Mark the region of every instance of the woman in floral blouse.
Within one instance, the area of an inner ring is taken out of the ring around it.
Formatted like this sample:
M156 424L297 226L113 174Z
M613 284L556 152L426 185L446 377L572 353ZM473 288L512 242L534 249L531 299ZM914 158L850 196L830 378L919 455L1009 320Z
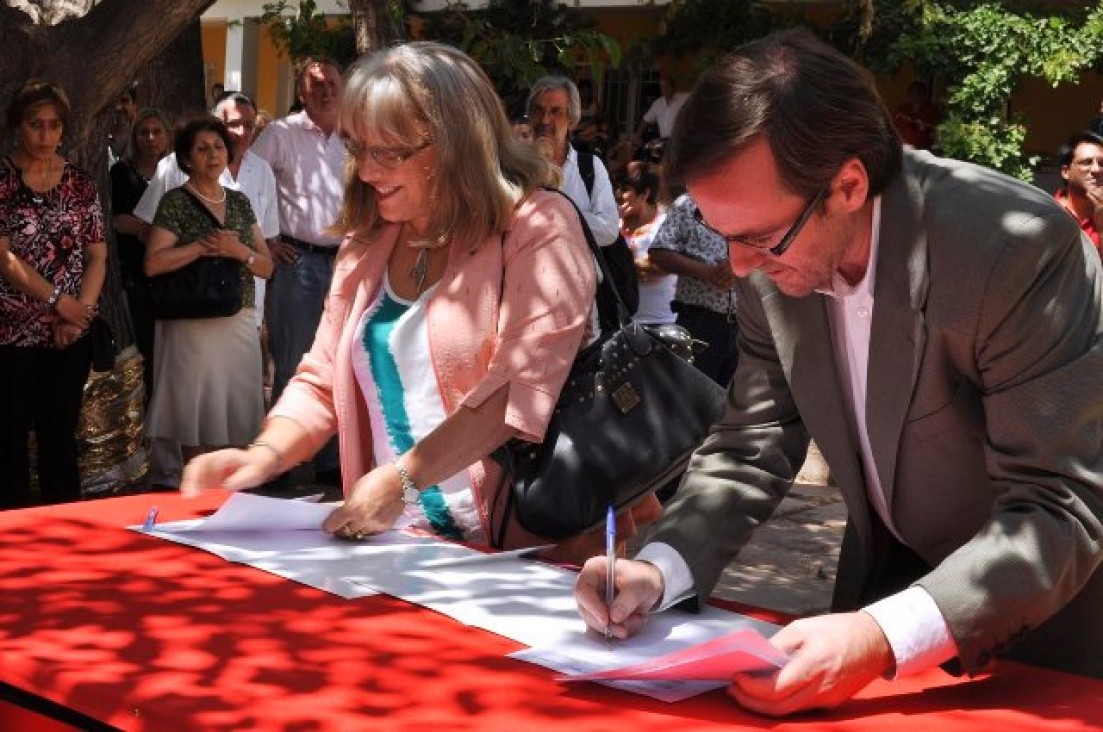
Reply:
M228 164L231 140L224 124L215 117L203 117L188 122L176 133L175 150L178 165L189 177L185 185L167 192L162 198L151 228L145 256L145 273L151 277L178 270L204 257L221 257L239 261L244 307L233 316L196 319L157 320L154 351L154 388L147 418L147 436L174 440L181 445L186 460L211 448L246 444L258 430L263 416L261 353L255 322L254 277L269 278L274 265L248 199L243 193L223 188L219 179Z
M80 498L76 437L84 385L90 369L91 354L87 330L93 317L104 280L106 255L104 219L93 180L57 153L72 111L64 91L47 81L30 80L15 93L7 113L7 125L16 142L16 149L0 163L0 509L32 505L28 439L33 428L36 438L41 501L54 504Z

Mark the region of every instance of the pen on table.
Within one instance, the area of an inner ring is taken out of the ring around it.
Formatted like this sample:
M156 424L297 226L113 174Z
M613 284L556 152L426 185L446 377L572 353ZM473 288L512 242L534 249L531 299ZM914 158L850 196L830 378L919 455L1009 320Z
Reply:
M610 505L607 510L606 525L606 548L607 566L606 589L606 602L609 613L609 619L605 631L606 644L611 645L613 640L611 610L615 593L616 530L616 523L614 507Z
M158 514L158 510L157 506L152 506L147 516L143 525L143 531L148 532L154 528Z

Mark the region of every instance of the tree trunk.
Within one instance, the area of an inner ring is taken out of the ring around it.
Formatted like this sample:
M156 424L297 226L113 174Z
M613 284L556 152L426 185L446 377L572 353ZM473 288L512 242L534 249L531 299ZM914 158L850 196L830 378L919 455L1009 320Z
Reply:
M104 109L110 107L135 76L174 40L212 4L214 0L102 0L78 17L71 17L53 26L35 24L28 14L11 6L22 0L6 0L0 9L0 86L0 106L6 107L14 90L30 76L44 77L61 84L68 92L73 109L71 124L67 133L74 162L90 171L98 170L97 159L106 155L100 138L94 134L95 117ZM32 4L47 11L78 6L71 0L39 0Z
M96 4L71 0L7 0L0 8L0 104L6 110L12 93L29 77L42 77L59 84L69 95L73 113L66 135L66 156L91 174L99 188L106 213L110 209L106 143L115 101L139 74L139 106L157 105L171 112L203 106L204 93L198 16L214 2L210 0L104 0ZM123 347L133 340L122 297L116 258L113 247L100 308ZM160 52L162 61L151 63Z
M397 2L393 4L395 15L392 15L392 3L388 0L349 0L349 8L352 19L356 43L357 53L362 55L405 40L404 23L402 17L402 5Z
M198 17L214 0L34 0L2 0L0 10L0 108L6 109L15 90L30 77L41 77L62 85L69 97L73 112L66 130L66 157L91 174L99 186L106 213L110 211L110 189L107 171L107 136L115 101L137 77L140 106L156 105L174 115L188 108L202 108L205 96ZM145 471L145 453L142 444L141 362L136 358L124 359L109 375L93 374L87 383L78 438L83 491L88 495L100 495L138 485ZM123 298L114 238L109 236L108 269L99 308L123 347L134 338Z

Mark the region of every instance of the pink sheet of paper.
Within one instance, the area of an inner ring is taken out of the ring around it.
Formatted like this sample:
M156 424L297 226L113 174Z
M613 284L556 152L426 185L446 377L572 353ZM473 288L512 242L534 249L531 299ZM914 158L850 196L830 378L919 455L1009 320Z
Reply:
M789 658L754 630L745 629L701 644L670 653L644 662L597 672L557 676L558 681L634 680L728 681L737 672L775 669L782 667Z

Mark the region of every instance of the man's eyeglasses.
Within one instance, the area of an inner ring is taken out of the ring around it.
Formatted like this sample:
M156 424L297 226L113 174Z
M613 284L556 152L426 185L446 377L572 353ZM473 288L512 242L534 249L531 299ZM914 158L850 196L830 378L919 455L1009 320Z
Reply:
M709 231L723 239L728 244L735 244L767 252L776 257L782 256L791 246L824 196L822 190L810 200L794 223L777 244L770 245L771 237L759 237L749 238L743 235L728 235L718 231L705 221L699 209L695 209L694 216L695 220Z
M386 147L380 146L368 147L350 138L343 139L347 154L356 160L362 160L365 156L369 156L378 164L384 168L393 170L409 159L432 145L433 141L427 140L414 147Z

